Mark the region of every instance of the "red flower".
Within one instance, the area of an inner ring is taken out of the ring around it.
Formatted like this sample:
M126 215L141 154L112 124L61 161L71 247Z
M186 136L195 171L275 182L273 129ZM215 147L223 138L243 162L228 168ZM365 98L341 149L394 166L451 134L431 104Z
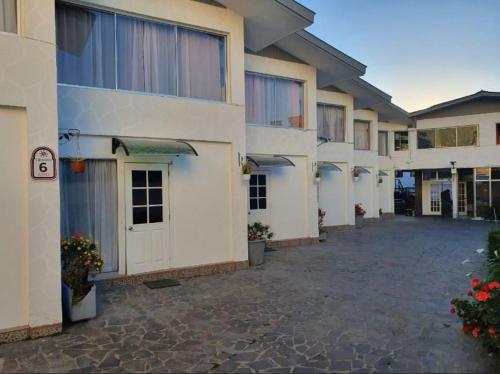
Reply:
M475 278L471 280L471 285L473 289L475 289L479 286L481 282L480 279Z
M493 281L488 284L489 291L490 290L496 289L500 288L500 283L496 281Z
M467 296L472 297L473 295L473 293L470 289L467 293Z
M450 309L450 313L453 314L457 313L456 312L456 311L455 307L451 307Z
M470 332L470 325L469 325L465 323L464 323L463 327L463 331L466 335L467 334Z
M493 327L489 327L488 330L489 335L491 336L495 335L496 331L497 330Z
M76 238L80 238L81 237L81 233L80 232L76 232L71 235Z
M490 298L490 296L488 292L480 291L478 291L475 296L476 300L482 302L483 302Z
M487 284L485 284L481 286L481 291L486 292L490 291L489 290L489 288Z
M85 260L83 264L84 264L84 266L88 267L90 265L90 261L89 260Z
M477 338L479 334L480 330L479 327L475 327L472 331L472 335Z

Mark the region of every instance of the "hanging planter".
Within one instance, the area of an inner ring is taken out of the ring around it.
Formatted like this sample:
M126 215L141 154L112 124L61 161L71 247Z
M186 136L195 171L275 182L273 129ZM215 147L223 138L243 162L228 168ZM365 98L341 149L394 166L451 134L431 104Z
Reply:
M76 174L81 173L83 173L85 170L85 161L84 159L76 158L78 159L74 159L70 160L70 165L72 172Z
M360 171L359 169L355 167L352 172L353 178L353 179L355 182L359 181L360 177Z
M320 183L321 179L321 176L320 171L316 171L315 174L315 179L316 183Z
M244 163L242 166L242 170L243 180L248 181L250 180L251 176L251 167L248 163Z

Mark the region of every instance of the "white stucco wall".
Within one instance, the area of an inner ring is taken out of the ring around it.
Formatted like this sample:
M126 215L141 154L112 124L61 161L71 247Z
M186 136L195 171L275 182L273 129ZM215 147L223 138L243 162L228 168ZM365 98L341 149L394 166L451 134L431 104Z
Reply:
M308 65L246 54L245 59L245 70L303 81L304 85L304 129L286 128L280 128L251 124L246 125L246 141L247 153L251 154L274 155L285 155L298 162L295 168L290 167L286 169L296 169L284 171L275 168L271 170L272 189L273 193L271 204L274 208L270 211L272 227L276 240L291 239L307 237L318 237L317 216L318 205L316 187L314 180L313 164L316 160L316 69ZM294 207L293 213L284 209L287 205ZM304 202L306 208L301 208L299 202Z
M19 34L0 33L0 49L4 58L0 58L0 107L3 114L6 107L20 108L23 120L5 118L0 121L9 121L11 126L26 126L25 132L17 133L23 155L19 154L20 150L16 150L17 154L25 160L29 159L32 150L40 146L49 146L57 153L56 92L56 82L54 14L54 5L52 1L36 0L20 0L19 5ZM0 271L0 287L19 287L16 301L8 291L0 293L2 309L0 316L0 328L15 328L26 325L33 327L61 323L60 284L59 226L59 190L57 181L32 181L23 163L22 172L17 178L18 190L27 193L27 216L19 212L19 222L26 222L18 230L16 236L20 241L13 247L2 247L8 258L19 249L21 258L15 261L15 275L8 271ZM18 162L13 155L0 161L0 169L4 170L10 167L4 163ZM0 210L0 220L8 220L13 212L3 206ZM11 225L0 225L0 237L10 237L11 233L4 232ZM1 143L6 142L5 134L0 134ZM23 239L20 235L24 229L28 230ZM24 251L26 261L22 260ZM17 197L11 195L15 202Z
M82 158L114 158L118 162L118 187L124 189L124 163L136 161L173 163L170 170L172 238L171 260L172 268L229 261L242 261L247 259L246 225L247 221L247 184L242 180L239 157L245 155L243 18L226 9L186 0L155 1L141 2L126 0L97 0L88 2L120 12L137 14L226 34L227 70L226 102L221 102L61 85L58 86L59 104L59 128L79 128L83 134L81 144ZM113 136L187 140L200 152L198 157L129 158L120 151L115 155L111 155L111 140ZM124 260L126 251L125 234L125 223L119 222L119 240L120 274L125 272ZM61 157L75 156L74 144L69 143L61 149ZM124 205L123 190L118 204ZM123 206L118 218L123 221Z

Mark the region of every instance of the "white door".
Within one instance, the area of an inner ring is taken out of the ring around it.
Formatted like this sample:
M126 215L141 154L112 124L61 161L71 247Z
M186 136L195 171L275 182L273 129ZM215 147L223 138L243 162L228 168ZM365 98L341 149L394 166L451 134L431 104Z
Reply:
M125 168L126 192L126 242L127 274L134 274L162 270L168 268L170 261L169 241L170 237L169 228L168 179L168 164L142 164L126 163Z
M467 213L467 193L466 182L459 182L458 185L458 213L461 215L466 215Z
M264 224L270 224L269 219L269 173L267 172L257 171L252 174L249 184L248 219L248 223L251 224L255 222L260 222Z
M432 183L430 187L431 187L430 194L430 210L431 214L441 214L441 199L442 185L439 181L439 183Z

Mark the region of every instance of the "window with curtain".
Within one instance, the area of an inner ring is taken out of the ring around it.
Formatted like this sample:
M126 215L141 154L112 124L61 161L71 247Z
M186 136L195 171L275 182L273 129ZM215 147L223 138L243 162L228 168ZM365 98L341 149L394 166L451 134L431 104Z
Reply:
M245 77L246 123L289 127L300 128L304 128L303 113L303 86L302 82L246 72Z
M117 187L117 175L116 162L112 160L86 160L85 172L76 174L71 171L70 163L63 160L60 164L61 234L65 238L78 231L83 235L93 238L97 242L99 250L104 259L103 272L118 271L118 240Z
M398 151L404 150L408 150L408 131L399 131L394 133L394 142L395 150Z
M499 145L500 145L500 123L497 123L496 126L496 144Z
M370 150L370 122L366 121L356 120L354 122L354 149L359 150Z
M104 88L115 88L115 35L114 14L91 10L84 8L56 2L56 32L57 54L57 65L58 83Z
M462 126L457 128L457 146L471 146L478 145L478 127L477 125L474 125L470 126Z
M58 82L68 84L92 87L117 89L220 101L224 101L226 88L225 79L226 62L225 49L225 37L161 22L157 22L135 17L116 14L116 25L115 14L63 3L56 3L57 54Z
M317 110L318 132L318 137L324 138L334 142L345 142L345 107L341 106L325 104L317 104Z
M434 148L436 144L436 133L435 129L427 129L423 130L418 130L417 133L417 145L419 149L423 149Z
M388 132L386 131L379 131L378 134L378 152L379 156L388 156Z
M0 31L2 32L17 33L17 19L16 0L2 0L0 3Z

